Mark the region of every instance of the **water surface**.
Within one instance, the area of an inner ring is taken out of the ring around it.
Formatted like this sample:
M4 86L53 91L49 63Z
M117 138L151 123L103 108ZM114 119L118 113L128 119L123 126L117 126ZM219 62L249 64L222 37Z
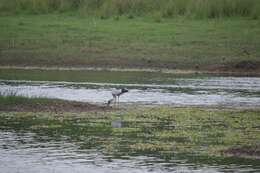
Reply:
M163 121L154 123L142 122L131 122L115 120L115 121L100 117L88 118L80 118L75 115L61 123L55 119L46 117L34 113L35 115L17 117L17 115L12 116L10 115L6 116L1 113L0 128L0 166L1 172L7 173L22 172L30 173L39 172L53 172L57 173L72 172L85 172L102 173L106 172L127 173L147 173L194 172L210 172L214 173L223 172L260 172L260 167L259 160L234 158L208 157L196 155L181 154L175 153L175 149L143 150L136 148L131 149L131 145L141 141L144 143L160 143L160 139L155 136L149 136L154 128L159 132L169 129L169 125ZM173 139L172 143L177 142L186 142L182 139ZM125 132L121 133L122 129Z
M182 77L153 78L152 73L150 79L153 79L153 83L148 83L146 77L142 84L138 82L132 83L122 83L84 82L47 81L10 80L0 80L0 91L3 93L17 93L15 94L31 97L43 97L88 102L101 104L105 104L108 100L112 98L111 91L125 87L129 89L129 92L122 96L120 98L121 103L130 104L166 104L176 106L210 106L233 107L260 107L260 78L258 77L208 77L196 77L192 78Z
M167 120L161 120L155 123L141 122L137 123L123 122L119 119L109 121L102 117L97 117L93 120L82 121L75 115L66 122L58 123L49 119L30 117L3 116L0 120L0 171L5 173L22 172L30 173L43 172L61 173L65 172L122 173L143 173L154 172L158 173L179 172L260 172L259 160L232 158L211 158L195 155L175 154L174 149L165 151L147 151L129 150L129 145L140 142L147 143L161 143L159 139L151 135L151 130L155 129L159 131L171 130ZM142 72L74 71L15 70L0 70L0 92L4 94L14 94L30 97L40 97L55 98L104 104L110 99L112 90L125 87L130 91L120 98L122 104L166 104L176 106L216 106L238 108L256 108L260 106L260 77L205 75L180 75ZM176 142L185 142L186 138L178 138ZM32 116L38 116L36 112ZM126 131L121 133L122 129Z

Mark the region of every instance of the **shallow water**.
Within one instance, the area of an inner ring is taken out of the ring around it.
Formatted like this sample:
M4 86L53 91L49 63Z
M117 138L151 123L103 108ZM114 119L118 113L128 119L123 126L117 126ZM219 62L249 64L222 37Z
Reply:
M154 80L154 83L119 83L85 82L73 82L51 81L38 81L16 80L0 80L0 92L5 93L17 93L15 94L31 97L40 97L55 98L69 100L89 102L101 104L105 104L107 100L112 99L111 91L117 88L127 87L130 91L120 97L120 102L127 104L167 104L177 106L211 106L234 107L260 107L260 77L208 77L186 78L180 77L169 80L169 78L163 78Z
M128 128L134 130L137 126L141 126L143 130L161 127L161 131L168 127L167 121L156 124L151 124L147 126L147 122L134 123L124 122L117 120L110 122L100 123L100 118L87 122L80 122L76 119L66 123L62 123L62 127L53 125L49 120L43 123L41 119L13 119L8 117L0 119L0 171L5 173L22 172L30 173L37 172L45 172L58 173L62 172L125 173L154 172L158 173L179 172L260 172L259 160L231 158L211 158L193 155L193 156L174 153L174 151L166 151L166 155L155 152L135 152L126 149L133 143L140 142L161 142L156 138L149 137L150 131L143 131L148 137L138 137L139 131L130 132L122 134L118 133L112 133L114 129ZM237 108L255 108L260 106L260 77L238 77L195 75L178 75L154 73L132 72L76 72L25 70L0 70L0 92L6 94L14 94L32 97L42 97L81 101L103 104L112 97L111 93L112 89L125 87L129 89L129 93L122 95L119 100L125 104L167 104L175 106L217 106ZM108 147L109 152L105 152L103 147Z
M64 173L76 172L111 173L138 173L155 172L153 173L166 172L234 172L255 172L260 171L260 166L253 166L248 163L248 165L234 161L224 164L225 160L212 160L211 163L207 163L206 158L200 158L195 162L188 160L190 158L178 158L178 157L167 160L150 156L129 156L123 157L107 156L95 150L83 150L74 144L66 141L66 137L63 141L46 140L42 142L35 139L36 138L34 133L24 133L4 132L0 132L0 142L3 146L0 146L0 152L1 172L6 173L24 172L29 173L40 172L47 173L45 172ZM206 160L206 164L202 162Z
M123 128L125 122L118 127L119 121L108 123L98 121L101 119L77 120L76 118L67 120L62 126L58 126L55 121L42 118L30 117L24 117L18 118L5 116L0 119L0 168L1 172L6 173L22 172L31 173L37 172L66 173L74 172L113 173L148 173L189 172L210 172L214 173L221 172L260 172L260 165L258 160L231 158L219 158L196 156L197 155L174 154L174 149L163 154L157 151L146 151L130 150L128 147L142 139L137 135L142 132L131 133L126 131L124 135L115 132L112 128ZM147 126L147 124L140 122L137 126L134 123L126 124L127 128L135 128L138 126ZM160 141L152 136L151 138L142 138L146 143ZM165 127L161 126L162 130L168 126L165 123ZM109 147L113 147L112 151Z

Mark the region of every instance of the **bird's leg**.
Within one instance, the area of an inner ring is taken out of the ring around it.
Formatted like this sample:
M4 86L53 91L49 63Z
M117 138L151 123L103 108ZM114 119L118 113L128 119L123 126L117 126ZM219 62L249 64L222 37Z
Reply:
M115 107L116 103L116 96L113 95L113 104Z

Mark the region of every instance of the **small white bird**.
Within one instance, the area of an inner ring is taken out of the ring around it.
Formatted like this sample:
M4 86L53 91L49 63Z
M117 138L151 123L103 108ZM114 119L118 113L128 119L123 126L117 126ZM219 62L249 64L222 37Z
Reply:
M113 90L112 93L113 99L108 100L107 104L108 106L114 102L114 103L118 103L119 105L119 97L123 94L129 91L125 88L123 88L119 90Z

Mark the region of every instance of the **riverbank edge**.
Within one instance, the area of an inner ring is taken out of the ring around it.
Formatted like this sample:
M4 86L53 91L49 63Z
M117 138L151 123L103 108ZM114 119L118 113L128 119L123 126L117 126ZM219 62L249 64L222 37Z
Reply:
M104 104L97 104L84 102L72 101L58 99L50 98L43 98L39 97L33 98L29 98L22 96L18 96L14 94L12 95L4 95L0 92L0 112L52 112L56 113L71 112L79 112L77 113L86 112L93 112L108 111L112 110L112 107L109 107Z
M7 69L22 70L50 70L71 71L99 71L128 72L152 72L172 74L213 74L228 75L233 76L231 75L238 76L260 76L260 69L258 70L247 71L229 70L231 71L225 70L196 70L188 69L186 70L182 69L178 69L158 68L119 68L113 67L115 68L97 67L62 67L56 66L52 67L38 66L0 66L0 70L3 69L3 70Z

